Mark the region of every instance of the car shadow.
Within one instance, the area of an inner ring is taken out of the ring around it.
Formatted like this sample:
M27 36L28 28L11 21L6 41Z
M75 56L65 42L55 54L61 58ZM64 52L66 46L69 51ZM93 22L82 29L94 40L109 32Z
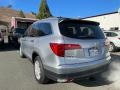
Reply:
M104 85L109 85L109 84L112 84L113 83L106 80L100 76L98 75L99 76L96 75L92 77L84 78L84 79L77 80L73 82L79 85L86 86L86 87L97 87L97 86L104 86ZM93 79L90 78L93 78ZM93 80L94 79L94 80Z
M74 81L74 83L80 85L88 87L95 87L107 85L114 83L115 82L111 82L107 80L107 79L102 76L104 74L98 74L100 75L96 75L92 77L94 79L91 79L91 77L86 78ZM117 54L113 53L111 54L111 58L112 56L110 66L113 64L114 63L119 63L120 65L120 55L115 55ZM111 67L109 67L107 71L105 73L110 71L110 68ZM118 53L118 52L117 51L117 53Z
M14 46L14 45L7 43L5 43L3 47L2 45L0 48L0 52L4 51L5 52L10 51L14 51L19 50L19 48Z

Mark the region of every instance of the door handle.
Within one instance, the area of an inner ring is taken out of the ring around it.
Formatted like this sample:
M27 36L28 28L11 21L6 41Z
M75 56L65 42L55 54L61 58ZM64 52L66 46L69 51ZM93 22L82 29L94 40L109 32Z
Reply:
M24 40L22 41L26 41L28 40Z

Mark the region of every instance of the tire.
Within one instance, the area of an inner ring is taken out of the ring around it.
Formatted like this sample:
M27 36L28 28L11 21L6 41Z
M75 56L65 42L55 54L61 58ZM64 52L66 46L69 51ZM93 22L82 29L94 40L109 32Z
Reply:
M39 56L36 56L34 60L34 73L35 77L39 84L46 84L50 81L49 80L46 76L44 70L43 65Z
M19 54L21 58L25 58L25 55L23 54L21 46L20 47Z
M112 52L116 51L116 48L114 44L112 43L110 43L109 51Z

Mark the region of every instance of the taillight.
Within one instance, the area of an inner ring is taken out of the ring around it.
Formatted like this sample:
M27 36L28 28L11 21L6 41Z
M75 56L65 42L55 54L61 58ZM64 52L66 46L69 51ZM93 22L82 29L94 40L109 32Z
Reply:
M80 45L74 44L66 44L54 43L50 43L50 46L52 50L54 53L55 54L58 56L63 57L65 56L65 50L67 50L80 49L81 48Z

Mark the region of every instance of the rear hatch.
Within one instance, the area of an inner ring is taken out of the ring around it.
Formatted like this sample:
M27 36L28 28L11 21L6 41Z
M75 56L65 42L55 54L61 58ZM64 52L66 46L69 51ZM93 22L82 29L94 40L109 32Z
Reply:
M102 31L99 27L99 24L94 22L75 20L66 20L59 23L59 25L60 31L64 39L65 47L64 45L65 49L65 56L64 54L66 64L70 64L85 63L93 61L98 60L105 58L106 51L105 38L105 37Z

